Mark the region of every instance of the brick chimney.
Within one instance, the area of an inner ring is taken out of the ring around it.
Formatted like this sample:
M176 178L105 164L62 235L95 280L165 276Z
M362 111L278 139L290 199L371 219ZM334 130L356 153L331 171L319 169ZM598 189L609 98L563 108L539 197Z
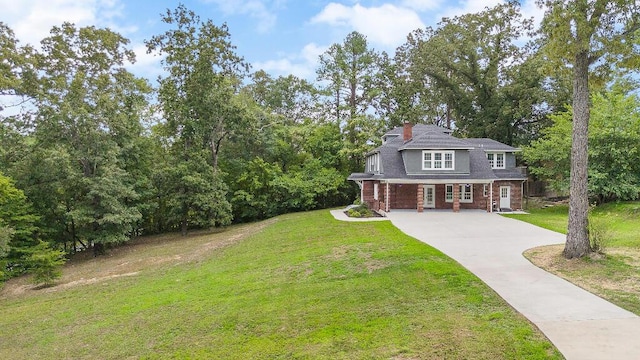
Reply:
M409 122L404 122L403 133L403 141L406 142L412 139L412 131L413 125Z

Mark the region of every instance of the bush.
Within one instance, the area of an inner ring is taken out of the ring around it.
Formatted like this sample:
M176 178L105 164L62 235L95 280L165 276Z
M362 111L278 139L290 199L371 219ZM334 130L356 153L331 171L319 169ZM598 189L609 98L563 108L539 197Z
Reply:
M48 243L42 241L33 249L33 253L28 258L30 267L30 271L33 275L33 283L38 285L49 286L53 285L56 280L62 276L61 266L65 263L64 252L50 248Z
M359 211L354 208L347 210L347 215L350 217L354 217L358 218L362 217L362 215Z
M375 216L373 212L368 208L366 204L363 204L358 206L351 208L347 211L347 215L350 217L362 218L371 217Z
M592 251L603 254L605 252L606 246L610 238L610 232L606 225L605 221L590 218L589 220L588 229L590 245Z

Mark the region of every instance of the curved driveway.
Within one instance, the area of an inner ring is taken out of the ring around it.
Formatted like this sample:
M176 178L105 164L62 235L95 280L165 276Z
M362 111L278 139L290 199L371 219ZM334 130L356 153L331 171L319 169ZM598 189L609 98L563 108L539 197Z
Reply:
M563 243L566 236L530 224L481 211L463 211L456 213L449 211L426 211L422 213L395 210L387 214L394 225L407 234L438 249L471 271L492 288L512 306L530 320L551 340L567 359L640 359L640 317L618 307L576 286L533 265L521 255L527 249L543 245Z

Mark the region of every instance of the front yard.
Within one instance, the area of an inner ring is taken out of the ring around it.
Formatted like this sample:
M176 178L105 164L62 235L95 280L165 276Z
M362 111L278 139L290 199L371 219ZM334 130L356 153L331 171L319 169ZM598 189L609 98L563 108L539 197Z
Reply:
M230 227L226 231L211 233L202 232L183 237L169 234L138 239L97 259L74 259L65 266L63 277L57 286L44 290L32 290L25 279L12 279L0 293L0 358L11 359L166 359L206 358L220 359L561 359L562 355L532 324L508 305L474 275L440 252L400 232L388 222L347 223L334 220L327 210L286 215L258 223Z
M568 260L561 256L563 245L550 246L531 249L524 254L532 263L616 304L621 307L640 315L640 202L608 203L593 209L589 219L593 227L592 232L600 234L602 251L587 258ZM529 215L504 215L558 232L566 233L568 207L563 205L540 209L531 209Z

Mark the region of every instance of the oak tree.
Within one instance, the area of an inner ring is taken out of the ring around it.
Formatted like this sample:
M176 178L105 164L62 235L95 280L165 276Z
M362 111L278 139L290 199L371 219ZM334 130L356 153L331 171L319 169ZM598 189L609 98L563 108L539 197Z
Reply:
M572 71L573 89L572 101L573 117L572 125L569 216L567 239L563 253L566 258L574 258L584 256L591 252L588 230L588 133L590 114L590 83L594 81L605 81L614 72L638 67L639 61L639 49L637 43L637 38L640 27L640 4L634 0L546 0L537 2L546 8L541 30L546 42L543 49L551 68L569 67Z

